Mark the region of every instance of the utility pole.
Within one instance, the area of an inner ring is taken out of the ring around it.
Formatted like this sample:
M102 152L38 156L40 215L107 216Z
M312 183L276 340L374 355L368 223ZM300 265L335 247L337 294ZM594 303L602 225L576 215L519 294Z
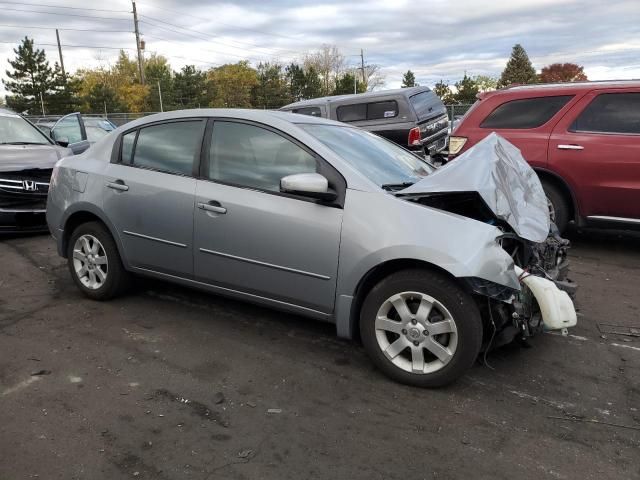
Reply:
M361 56L361 68L363 84L364 84L366 90L367 84L365 72L364 58L363 49L361 49L360 58Z
M66 84L66 74L64 65L62 52L60 38L58 29L56 29L57 47L58 45L59 56L61 69L64 80Z
M160 109L162 113L163 111L163 105L161 89L160 83L158 80L157 84L159 97Z
M40 97L41 103L42 115L44 118L45 114L45 109L44 104L42 91L40 91Z
M139 76L141 84L144 85L145 81L144 73L142 52L138 21L136 6L135 0L132 0L133 13L136 42L138 62Z

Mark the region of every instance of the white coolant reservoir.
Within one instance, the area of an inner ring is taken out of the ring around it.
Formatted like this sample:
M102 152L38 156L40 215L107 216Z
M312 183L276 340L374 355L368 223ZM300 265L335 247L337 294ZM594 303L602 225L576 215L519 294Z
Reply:
M540 308L545 327L549 330L560 330L577 325L577 317L574 305L571 299L567 293L561 290L551 281L547 279L525 273L520 267L514 266L516 273L522 282L530 289L537 301Z

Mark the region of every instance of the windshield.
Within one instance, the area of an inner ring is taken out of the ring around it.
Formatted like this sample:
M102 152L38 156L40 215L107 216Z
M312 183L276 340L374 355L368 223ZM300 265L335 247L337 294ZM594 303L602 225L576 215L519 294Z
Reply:
M412 153L383 138L361 129L331 125L307 124L299 124L300 127L319 140L336 153L357 170L381 187L389 189L397 189L413 184L436 169Z
M50 143L44 135L36 128L19 116L15 115L10 115L0 114L0 144L5 144L23 145L28 144L49 145Z

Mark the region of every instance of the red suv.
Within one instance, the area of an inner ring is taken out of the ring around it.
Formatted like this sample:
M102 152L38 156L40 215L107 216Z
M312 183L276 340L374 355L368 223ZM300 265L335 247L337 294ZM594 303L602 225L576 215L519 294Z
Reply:
M629 227L633 225L640 227L640 81L609 81L560 84L517 86L479 95L477 101L454 130L450 139L450 159L463 152L494 131L518 147L525 158L537 172L546 191L552 217L561 232L571 220L581 225Z

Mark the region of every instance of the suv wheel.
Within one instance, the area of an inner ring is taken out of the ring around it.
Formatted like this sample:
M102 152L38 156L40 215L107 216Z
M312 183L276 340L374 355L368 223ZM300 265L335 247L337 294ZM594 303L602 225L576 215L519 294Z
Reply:
M549 208L550 219L557 227L560 233L562 234L566 228L569 220L569 206L568 206L564 196L556 186L548 182L543 181L542 185L546 195Z
M106 300L114 297L128 284L129 276L123 266L113 238L107 229L101 224L97 222L88 222L77 227L73 232L69 242L67 256L69 269L75 283L87 297L97 300Z
M473 299L456 284L443 275L425 270L408 270L395 273L384 279L373 288L364 301L360 319L360 333L366 351L377 367L394 380L406 384L423 387L439 387L453 382L472 366L481 348L482 336L482 325L479 311Z

